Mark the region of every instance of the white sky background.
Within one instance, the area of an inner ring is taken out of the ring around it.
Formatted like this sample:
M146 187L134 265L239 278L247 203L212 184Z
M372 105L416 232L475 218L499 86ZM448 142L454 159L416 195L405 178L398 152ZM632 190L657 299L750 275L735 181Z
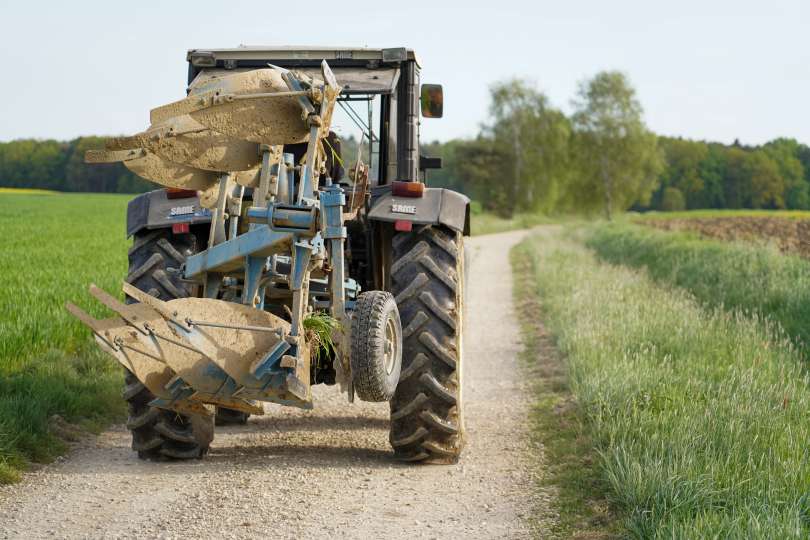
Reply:
M186 49L246 45L332 45L415 48L423 63L422 81L445 84L445 118L423 121L423 141L475 135L487 117L488 87L494 81L515 76L531 79L567 112L578 81L606 68L625 71L637 89L649 126L658 133L729 142L736 138L755 145L779 136L793 137L810 144L810 0L683 0L676 2L615 0L446 2L434 1L328 2L315 1L151 1L128 2L0 0L0 141L26 137L68 139L79 135L135 133L147 127L149 109L185 96Z

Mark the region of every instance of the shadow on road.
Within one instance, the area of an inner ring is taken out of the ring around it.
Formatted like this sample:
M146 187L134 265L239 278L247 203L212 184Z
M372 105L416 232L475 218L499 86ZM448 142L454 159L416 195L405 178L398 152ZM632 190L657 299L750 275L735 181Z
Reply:
M240 468L259 462L264 466L275 463L279 460L283 461L285 466L297 464L306 469L314 468L342 467L348 464L367 466L371 468L378 467L389 467L393 464L400 463L394 459L392 451L350 446L331 446L327 444L292 444L282 443L248 447L236 446L213 448L205 460L213 464L227 464L230 468L235 464L239 464Z
M230 433L234 434L245 433L252 433L257 431L270 432L274 431L281 432L321 432L333 430L379 430L388 431L390 421L386 418L373 418L358 416L311 415L262 416L252 417L246 425L217 426L216 433Z
M170 460L148 461L139 460L131 449L129 432L119 425L115 428L103 445L99 445L80 455L61 469L62 474L87 474L91 463L105 463L105 473L114 473L138 475L184 475L207 474L234 469L249 470L273 467L288 469L293 473L315 469L343 468L348 465L375 468L407 467L401 462L396 460L387 444L388 419L376 417L319 415L313 414L278 415L252 417L246 425L218 426L214 442L208 454L201 460L177 461Z

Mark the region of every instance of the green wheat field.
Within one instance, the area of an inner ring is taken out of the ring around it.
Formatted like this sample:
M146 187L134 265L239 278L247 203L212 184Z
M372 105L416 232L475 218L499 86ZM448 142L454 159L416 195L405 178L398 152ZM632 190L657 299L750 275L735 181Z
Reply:
M126 205L131 196L92 194L57 194L8 191L0 194L0 274L4 278L0 290L0 458L0 481L15 480L26 461L48 461L65 449L64 442L49 432L49 424L55 414L69 422L95 429L123 416L124 407L120 395L121 370L95 348L88 331L68 314L64 307L66 301L72 301L97 316L104 316L104 310L88 296L87 287L92 282L110 291L120 290L120 282L126 271L128 242L125 233Z

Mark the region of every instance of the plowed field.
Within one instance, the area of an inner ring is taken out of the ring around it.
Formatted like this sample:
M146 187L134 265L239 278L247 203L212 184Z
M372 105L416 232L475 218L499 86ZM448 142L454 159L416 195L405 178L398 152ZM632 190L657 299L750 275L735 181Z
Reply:
M777 247L781 252L796 254L810 259L810 219L801 219L786 217L757 216L704 217L686 218L679 217L670 219L665 218L647 219L643 218L636 220L638 223L664 230L684 230L693 231L707 237L729 241L744 241L771 244Z

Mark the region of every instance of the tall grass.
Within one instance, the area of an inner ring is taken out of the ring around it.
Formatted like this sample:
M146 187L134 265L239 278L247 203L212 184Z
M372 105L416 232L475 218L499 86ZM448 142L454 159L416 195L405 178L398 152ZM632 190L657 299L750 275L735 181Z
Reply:
M657 281L679 286L689 291L702 302L712 306L723 306L765 316L779 323L803 350L808 351L810 344L810 263L798 257L783 255L777 251L763 246L727 243L702 238L693 233L660 231L638 225L622 224L600 224L591 227L586 234L586 244L605 261L637 268L645 268L651 277Z
M543 324L544 316L536 283L536 262L530 242L523 242L512 249L510 254L514 283L513 297L521 330L522 360L526 368L524 374L531 383L533 402L529 417L532 440L543 453L531 455L536 458L537 485L541 493L553 492L553 497L538 497L542 502L534 510L530 519L536 538L573 538L606 540L620 537L621 525L608 497L610 493L608 483L601 473L598 457L585 425L586 419L576 400L572 398L567 368L551 334Z
M54 415L87 425L108 420L121 414L123 409L119 394L120 370L93 346L88 331L64 311L65 301L71 300L98 316L104 316L104 309L88 299L87 286L91 281L112 292L120 290L120 280L125 274L128 243L125 233L125 212L128 196L87 194L39 196L16 194L0 194L0 312L0 482L13 480L26 460L47 461L63 449L62 442L49 431L49 419Z
M643 273L602 263L580 245L548 235L532 237L527 244L535 259L536 278L546 320L567 360L572 392L582 407L615 501L624 514L628 535L639 538L807 538L810 534L810 463L807 442L810 438L810 384L792 344L767 323L738 314L702 307L685 291L658 286Z

